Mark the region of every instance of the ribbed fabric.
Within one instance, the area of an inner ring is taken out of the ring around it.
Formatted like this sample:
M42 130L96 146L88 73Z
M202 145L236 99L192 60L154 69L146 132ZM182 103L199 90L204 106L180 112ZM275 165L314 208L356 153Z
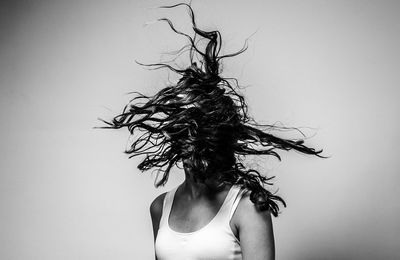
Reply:
M221 207L216 215L207 225L196 231L188 233L183 233L172 230L168 223L168 221L175 193L178 187L173 189L167 193L164 199L164 204L158 232L155 244L156 255L158 260L241 260L242 258L240 243L234 235L229 224L230 221L243 193L239 186L234 185L230 189Z

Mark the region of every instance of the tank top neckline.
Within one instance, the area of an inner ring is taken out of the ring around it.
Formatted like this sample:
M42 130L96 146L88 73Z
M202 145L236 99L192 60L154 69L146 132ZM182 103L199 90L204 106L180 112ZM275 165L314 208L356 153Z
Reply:
M177 190L179 186L175 187L172 191L170 197L170 202L169 209L167 213L166 226L171 232L176 234L179 235L184 236L196 234L204 230L212 224L217 218L220 214L222 210L225 206L233 190L234 185L232 185L229 190L222 204L214 217L205 225L197 230L189 232L182 232L176 231L172 229L169 223L169 220L172 209L174 199L176 191Z

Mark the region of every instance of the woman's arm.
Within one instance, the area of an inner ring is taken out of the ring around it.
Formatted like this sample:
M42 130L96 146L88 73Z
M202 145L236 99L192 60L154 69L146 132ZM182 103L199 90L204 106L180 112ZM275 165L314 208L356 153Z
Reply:
M150 206L150 212L152 223L153 229L154 241L155 243L156 239L159 227L159 223L161 218L163 207L163 203L166 193L163 193L154 199ZM155 255L155 259L157 260L157 258Z
M249 193L243 195L234 214L236 227L238 231L240 243L242 251L243 260L271 260L275 259L275 248L271 214L269 211L259 211L249 197Z

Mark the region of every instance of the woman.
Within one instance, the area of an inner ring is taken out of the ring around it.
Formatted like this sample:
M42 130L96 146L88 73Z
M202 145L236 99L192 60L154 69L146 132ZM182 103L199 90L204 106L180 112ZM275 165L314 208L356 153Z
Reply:
M191 64L187 69L178 69L166 63L145 65L160 68L166 67L182 76L176 84L164 88L153 96L145 96L138 93L124 109L122 114L115 117L105 128L118 128L127 127L134 138L130 148L125 152L132 156L145 155L144 160L137 166L142 171L154 169L163 176L156 184L156 188L167 183L170 170L174 165L183 165L185 176L184 182L170 191L159 196L151 203L150 210L153 225L156 260L235 259L274 259L274 240L271 215L277 216L279 212L278 202L286 206L283 199L267 190L264 185L271 185L269 179L255 170L246 168L242 162L245 155L271 155L280 158L276 150L289 150L293 149L302 153L320 156L321 151L317 151L304 145L302 140L289 140L273 136L269 131L283 127L258 124L248 117L246 104L243 97L235 90L236 80L224 78L220 74L220 63L222 59L234 56L244 51L246 47L234 54L219 55L221 44L221 34L217 31L203 31L196 26L193 11L189 5L183 3L162 8L186 6L190 14L195 35L192 37L177 30L168 19L159 19L168 23L172 30L188 38L189 44L180 50L178 56L188 50ZM208 40L204 50L197 46L199 39Z

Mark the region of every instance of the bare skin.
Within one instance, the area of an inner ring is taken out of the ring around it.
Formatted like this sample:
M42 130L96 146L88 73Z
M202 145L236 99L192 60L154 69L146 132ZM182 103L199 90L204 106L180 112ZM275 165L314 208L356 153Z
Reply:
M169 225L173 230L184 233L198 230L208 224L217 213L229 191L230 186L219 186L210 179L206 184L196 183L193 179L189 168L184 167L185 171L185 181L180 185L176 191L174 200L169 219ZM275 248L271 215L269 211L260 212L250 200L249 193L245 193L242 197L235 212L234 213L230 222L230 226L234 235L239 239L242 252L243 260L270 260L275 259ZM162 212L163 202L166 192L156 197L151 204L150 209L153 227L154 241L156 240L157 233Z

